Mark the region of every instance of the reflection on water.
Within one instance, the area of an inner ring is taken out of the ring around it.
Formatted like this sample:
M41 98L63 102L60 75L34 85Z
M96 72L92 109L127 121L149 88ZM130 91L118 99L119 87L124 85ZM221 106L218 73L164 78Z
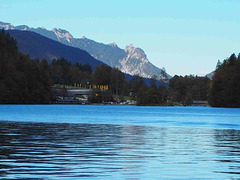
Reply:
M115 179L159 179L204 178L210 179L223 178L239 178L240 170L240 134L239 130L224 129L218 130L203 128L162 127L128 125L90 124L65 124L18 122L14 122L0 121L0 133L1 137L0 142L1 147L0 154L0 176L4 179L24 178L37 179L62 179L71 178L76 179L80 178Z
M234 174L239 174L240 176L240 131L238 130L230 129L222 131L223 130L216 130L214 134L216 141L215 145L216 147L216 152L220 158L215 160L222 164L223 165L228 167L225 169L220 169L222 170L218 171L219 173Z

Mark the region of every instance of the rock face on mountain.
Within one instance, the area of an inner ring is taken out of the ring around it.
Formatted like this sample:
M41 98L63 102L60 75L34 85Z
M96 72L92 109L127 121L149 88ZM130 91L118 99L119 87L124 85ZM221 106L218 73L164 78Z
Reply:
M126 55L120 60L119 61L120 65L118 66L116 66L124 72L132 75L139 74L140 76L150 78L155 75L158 79L162 78L161 73L162 70L158 68L149 62L146 55L143 50L139 48L136 48L131 44L125 48L125 51ZM167 77L170 78L170 76Z
M8 23L4 23L0 22L0 28L5 28L6 30L13 29L25 31L32 31L40 34L51 39L62 43L69 46L76 47L82 49L86 51L95 58L99 60L112 67L116 67L122 71L122 72L127 73L131 75L139 75L143 77L150 78L155 75L159 79L161 78L161 74L162 70L149 62L146 55L142 49L136 48L131 44L124 49L119 48L116 43L108 44L99 43L89 39L85 37L79 38L74 38L68 31L54 28L52 31L49 31L44 28L31 28L25 25L19 26L14 26ZM168 75L168 78L172 77Z

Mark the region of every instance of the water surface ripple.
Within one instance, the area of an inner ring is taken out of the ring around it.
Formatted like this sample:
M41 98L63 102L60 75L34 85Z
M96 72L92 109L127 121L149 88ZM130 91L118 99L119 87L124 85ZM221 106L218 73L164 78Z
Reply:
M4 117L0 123L0 179L123 179L235 179L240 178L240 131L238 127L240 113L238 109L220 109L221 114L217 114L218 122L213 115L219 109L207 108L171 108L147 108L130 106L122 107L97 106L100 110L100 120L94 114L97 110L92 106L72 106L78 112L64 111L66 106L52 106L52 108L61 108L60 114L42 115L42 120L39 111L52 111L50 106L44 106L24 107L28 112L29 116L25 112L19 113L25 109L21 106L14 107L18 116L13 114L5 115L11 106L1 106L0 118ZM93 119L87 123L85 118L89 119L93 110ZM56 123L52 118L61 117ZM128 120L126 114L131 113ZM17 116L19 120L12 118ZM121 114L122 119L118 116ZM88 109L88 113L84 112ZM112 122L108 121L112 118Z

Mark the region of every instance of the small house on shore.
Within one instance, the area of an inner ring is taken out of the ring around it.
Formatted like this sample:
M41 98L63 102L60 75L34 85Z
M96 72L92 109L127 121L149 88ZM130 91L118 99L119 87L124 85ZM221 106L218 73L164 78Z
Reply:
M208 105L208 101L196 100L194 100L191 105L194 106L207 106Z

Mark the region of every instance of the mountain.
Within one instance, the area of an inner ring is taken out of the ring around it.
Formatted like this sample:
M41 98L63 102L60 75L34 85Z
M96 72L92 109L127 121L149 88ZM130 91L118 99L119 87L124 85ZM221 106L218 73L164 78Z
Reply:
M93 71L97 65L105 64L104 63L94 58L89 54L85 51L78 48L71 47L43 36L37 33L29 31L9 30L8 29L9 34L17 40L17 44L18 48L22 53L27 54L32 58L35 59L45 59L49 61L50 62L54 59L62 57L73 63L79 62L77 63L84 65L84 64L88 64L92 67Z
M127 73L131 75L135 75L137 74L143 77L150 78L154 75L159 79L161 78L161 74L162 70L154 65L148 60L146 55L142 49L135 47L131 44L124 49L119 48L116 43L108 44L99 43L85 37L79 38L75 38L67 31L62 29L56 28L52 29L52 31L47 30L44 28L31 28L25 25L18 26L14 26L9 23L0 22L0 28L21 30L24 31L30 31L35 32L51 39L62 43L66 45L79 48L84 50L88 52L92 56L97 59L112 67L118 67L122 72ZM172 76L167 75L169 79Z
M29 31L9 30L6 31L9 32L10 36L14 37L17 41L18 50L25 54L28 54L31 58L36 59L45 59L49 61L51 64L51 62L54 58L58 58L63 57L67 60L72 61L70 62L74 63L78 62L80 64L90 64L93 70L99 65L105 64L104 63L94 58L89 54L85 51L78 48L71 47L45 37L37 33ZM132 79L131 75L125 73L125 79L128 81ZM168 84L157 81L156 84L157 86L162 85L166 85L164 86L168 87ZM150 79L148 78L144 78L146 84L150 86Z
M139 48L136 48L131 44L125 48L126 56L122 59L118 62L120 62L120 66L116 66L123 71L123 72L134 75L134 74L138 74L144 77L150 78L155 75L158 79L161 78L159 79L163 78L161 75L162 70L151 64L148 60L146 55L143 50ZM168 75L168 79L172 77Z
M212 71L212 72L206 75L205 76L212 80L213 74L214 76L215 71Z

